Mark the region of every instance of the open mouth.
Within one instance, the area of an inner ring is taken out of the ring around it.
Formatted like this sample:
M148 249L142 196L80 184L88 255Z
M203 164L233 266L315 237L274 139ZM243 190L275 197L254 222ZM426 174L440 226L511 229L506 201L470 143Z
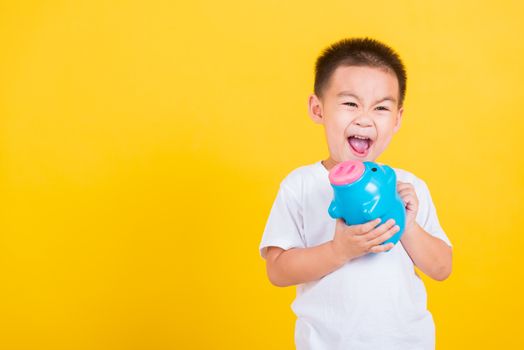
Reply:
M359 135L353 135L349 137L348 136L348 141L350 148L354 154L360 157L365 157L368 153L371 146L373 142L373 140L368 137Z

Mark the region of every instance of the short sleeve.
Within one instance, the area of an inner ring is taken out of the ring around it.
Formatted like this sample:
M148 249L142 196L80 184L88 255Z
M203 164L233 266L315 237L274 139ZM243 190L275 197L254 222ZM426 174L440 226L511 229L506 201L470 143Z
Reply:
M451 242L442 228L439 222L436 210L428 187L424 181L418 178L419 184L419 193L417 193L419 201L419 210L416 219L417 223L426 231L430 234L444 241L448 245L452 247Z
M265 227L259 247L260 254L265 260L266 254L266 247L271 246L276 246L285 250L297 247L301 248L306 247L303 238L303 213L302 206L299 200L299 195L283 182L280 185L276 198L273 204L267 221Z

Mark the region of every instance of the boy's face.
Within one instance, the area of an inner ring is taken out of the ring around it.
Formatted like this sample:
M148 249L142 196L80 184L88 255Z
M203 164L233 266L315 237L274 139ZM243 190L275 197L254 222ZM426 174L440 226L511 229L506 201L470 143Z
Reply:
M399 95L398 81L394 73L380 68L364 66L339 66L334 72L324 90L322 100L314 94L309 96L309 114L315 123L323 124L330 154L330 162L334 164L347 160L374 161L387 147L394 133L399 130L403 108L398 109Z

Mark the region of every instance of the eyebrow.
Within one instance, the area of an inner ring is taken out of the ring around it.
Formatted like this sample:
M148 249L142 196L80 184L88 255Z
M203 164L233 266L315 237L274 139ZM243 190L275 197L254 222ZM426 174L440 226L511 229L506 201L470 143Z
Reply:
M338 92L337 97L346 96L350 96L355 98L360 101L360 98L356 95L350 92L346 91L343 91L339 93ZM387 97L382 98L375 102L376 103L378 103L389 100L389 101L396 102L396 100L395 98L390 96L385 96Z

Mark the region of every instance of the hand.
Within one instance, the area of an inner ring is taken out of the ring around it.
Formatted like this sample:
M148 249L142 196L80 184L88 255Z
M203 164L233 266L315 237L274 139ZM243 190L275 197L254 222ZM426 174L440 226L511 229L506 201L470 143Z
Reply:
M331 242L335 254L341 261L346 262L360 256L371 252L376 253L386 251L392 249L395 244L391 243L381 245L381 243L387 240L400 230L400 226L396 225L394 219L390 219L381 225L377 226L380 222L380 218L358 225L346 225L343 219L339 218L336 222L336 226L334 238Z
M418 200L413 184L397 181L397 191L402 199L404 203L406 210L406 218L405 231L410 231L414 227L416 223L415 219L418 211Z

